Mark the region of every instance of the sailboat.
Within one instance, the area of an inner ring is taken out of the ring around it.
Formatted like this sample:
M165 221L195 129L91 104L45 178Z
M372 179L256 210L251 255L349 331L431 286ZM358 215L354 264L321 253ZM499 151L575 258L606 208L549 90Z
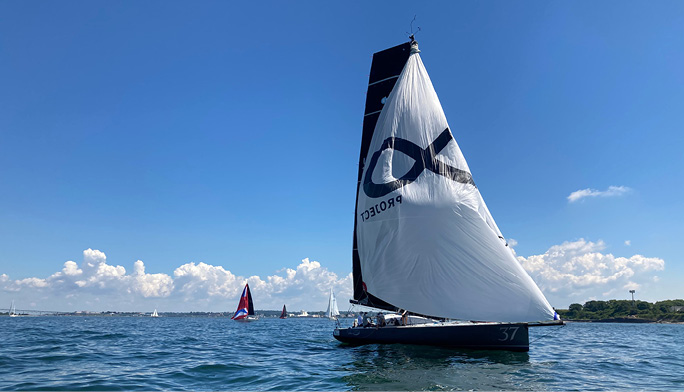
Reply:
M279 317L280 319L284 319L287 318L287 312L286 307L287 306L283 305L283 308L280 316Z
M340 313L338 309L337 302L334 293L331 287L330 291L328 305L326 312L327 317L332 320L336 320Z
M241 295L237 310L234 314L231 319L238 321L254 321L258 319L255 315L253 303L251 294L248 283L246 284Z
M10 308L8 313L9 317L19 317L19 316L16 312L16 308L14 302L14 300L12 300Z
M159 317L159 316L156 309L155 309L151 315L151 317Z
M337 328L332 333L339 341L352 344L381 343L421 344L461 348L529 351L528 327L563 324L538 287L516 259L492 217L474 181L465 159L450 129L434 88L421 59L417 42L412 35L410 41L374 54L369 78L359 164L353 243L353 303L374 308L385 313L386 326Z

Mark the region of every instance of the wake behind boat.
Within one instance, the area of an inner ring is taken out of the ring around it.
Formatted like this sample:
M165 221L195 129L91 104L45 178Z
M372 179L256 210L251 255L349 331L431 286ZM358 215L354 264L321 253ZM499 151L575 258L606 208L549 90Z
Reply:
M381 319L374 325L366 318L356 327L334 329L334 338L352 344L381 343L406 343L468 348L529 351L528 326L562 324L543 294L515 258L505 241L474 182L466 161L452 134L440 103L420 57L417 43L411 36L411 41L374 54L369 79L359 164L353 246L354 303L401 315L391 314L392 324Z
M255 314L254 309L251 293L248 284L246 284L241 295L237 310L234 314L231 319L237 321L254 321L259 319Z

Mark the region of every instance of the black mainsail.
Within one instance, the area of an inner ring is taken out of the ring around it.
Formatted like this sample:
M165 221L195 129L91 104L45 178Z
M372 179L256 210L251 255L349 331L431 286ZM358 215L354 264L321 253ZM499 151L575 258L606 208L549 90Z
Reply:
M400 45L378 52L373 55L370 73L364 115L357 184L357 199L362 182L365 161L375 128L386 99L390 94L410 55L411 49L411 42L407 42ZM353 280L354 290L353 299L358 303L385 310L396 311L396 307L366 292L363 281L357 242L357 234L356 230L359 211L355 211L353 242Z

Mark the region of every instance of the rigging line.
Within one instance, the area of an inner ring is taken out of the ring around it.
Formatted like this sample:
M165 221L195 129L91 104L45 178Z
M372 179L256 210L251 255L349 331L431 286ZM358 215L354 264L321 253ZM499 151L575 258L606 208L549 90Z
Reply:
M545 337L557 332L561 329L565 327L568 324L564 324L559 327L561 328L554 329L548 333L537 338L530 342L529 342L530 344L539 340Z

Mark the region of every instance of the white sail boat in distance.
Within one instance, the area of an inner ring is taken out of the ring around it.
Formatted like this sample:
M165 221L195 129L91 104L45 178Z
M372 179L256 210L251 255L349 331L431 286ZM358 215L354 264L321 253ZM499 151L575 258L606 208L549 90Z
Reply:
M358 327L336 328L333 334L336 339L349 344L384 343L407 343L478 349L529 351L528 326L562 324L541 291L515 258L488 209L474 181L467 163L452 133L434 88L421 59L417 43L411 35L411 41L374 54L369 77L360 153L353 241L353 303L391 312L392 325L376 328ZM425 322L412 324L414 318ZM402 315L399 323L396 314Z
M15 305L14 300L12 300L10 308L8 313L9 317L16 317L20 316L16 313L16 309Z
M152 312L151 317L159 317L158 312L157 314L157 309L154 309L153 314Z
M336 299L333 291L331 287L330 289L328 305L326 312L327 317L332 320L336 320L340 313L338 308Z

